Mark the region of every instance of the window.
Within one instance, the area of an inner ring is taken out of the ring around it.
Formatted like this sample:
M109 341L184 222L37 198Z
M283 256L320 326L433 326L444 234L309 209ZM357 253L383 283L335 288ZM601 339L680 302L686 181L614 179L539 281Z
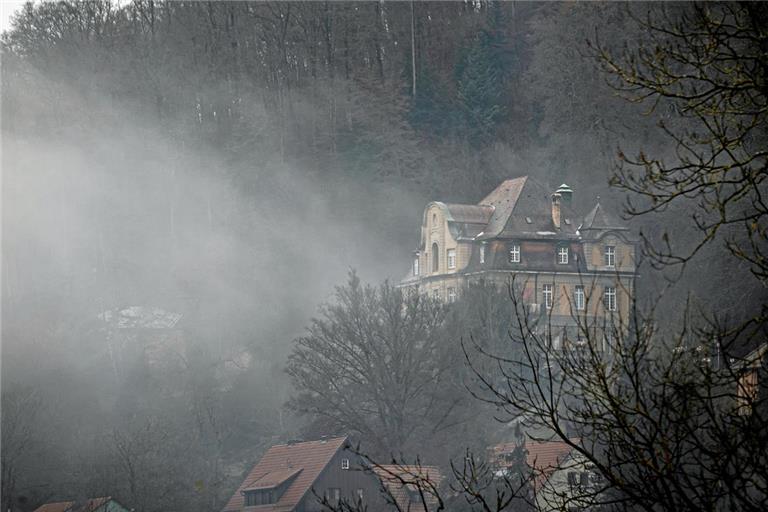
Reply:
M254 506L275 503L275 492L271 489L265 490L249 491L245 493L245 506Z
M510 245L509 254L509 263L519 263L521 260L521 256L520 245L516 244Z
M451 303L456 301L456 289L453 287L448 287L447 292L447 296L448 302L452 302Z
M357 501L360 502L362 502L364 498L364 490L361 488L357 488L355 492L355 496Z
M433 213L432 218L432 227L435 228L437 227L437 214L435 213Z
M553 294L552 285L548 284L544 284L542 288L543 300L544 306L545 304L546 309L552 309L552 304Z
M413 274L414 276L418 276L419 274L419 258L417 255L414 259L413 264Z
M350 462L349 459L345 458L344 457L341 461L341 469L344 470L349 470L350 466Z
M455 269L456 267L456 250L454 249L448 249L447 252L447 260L448 268L451 269Z
M340 488L329 488L326 492L326 500L331 504L338 504L340 500L341 496L341 492Z
M439 248L437 243L433 243L432 246L432 266L431 271L434 273L438 271L439 269Z
M483 264L485 263L485 256L486 248L486 244L487 243L483 242L480 247L480 263Z
M558 264L568 264L569 256L569 251L567 246L559 246L557 252L557 260Z
M605 266L613 268L615 265L615 246L605 246L604 260Z
M439 289L434 289L432 293L434 299L438 299L440 298L440 294Z
M606 287L604 291L604 306L607 311L616 311L616 289L613 287Z
M574 298L575 306L575 310L585 310L585 293L583 285L577 285L575 288Z

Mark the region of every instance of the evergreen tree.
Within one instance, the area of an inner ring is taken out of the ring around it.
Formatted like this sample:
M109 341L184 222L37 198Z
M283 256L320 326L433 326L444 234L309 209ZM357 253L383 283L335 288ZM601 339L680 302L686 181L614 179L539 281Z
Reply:
M493 141L498 132L498 127L507 120L508 109L504 101L507 95L508 71L507 63L508 57L506 38L502 29L504 24L501 8L498 4L493 4L489 14L489 27L478 32L455 67L455 76L457 87L457 99L463 114L466 133L470 144L476 147L484 146Z

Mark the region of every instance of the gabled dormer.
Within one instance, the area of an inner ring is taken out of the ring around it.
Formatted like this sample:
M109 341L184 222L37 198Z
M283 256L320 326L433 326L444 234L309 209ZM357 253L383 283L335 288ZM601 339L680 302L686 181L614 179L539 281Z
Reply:
M592 270L614 272L634 272L636 264L635 254L636 248L636 240L632 238L630 230L620 222L618 218L610 212L600 203L598 197L598 202L584 218L578 229L579 234L583 242L587 270Z
M241 491L244 498L245 507L273 504L278 502L285 491L293 481L301 472L303 468L285 467L266 472L249 483L246 488Z

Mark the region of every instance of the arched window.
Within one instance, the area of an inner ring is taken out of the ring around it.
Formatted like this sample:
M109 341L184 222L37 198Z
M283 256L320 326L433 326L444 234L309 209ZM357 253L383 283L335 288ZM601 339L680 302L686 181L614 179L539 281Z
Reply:
M432 247L432 269L431 269L433 273L437 272L439 269L439 253L438 244L433 242Z

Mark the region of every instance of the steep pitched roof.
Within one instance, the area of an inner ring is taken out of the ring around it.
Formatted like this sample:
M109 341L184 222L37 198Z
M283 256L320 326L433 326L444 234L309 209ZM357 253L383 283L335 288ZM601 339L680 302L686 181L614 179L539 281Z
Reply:
M620 222L611 214L606 211L598 201L591 211L585 216L579 230L600 230L613 229L624 230L628 228L622 226Z
M416 501L411 501L411 492L419 492L415 482L428 482L436 488L442 483L443 477L439 469L435 466L391 465L382 465L374 468L374 472L381 480L401 510L408 510L412 512L426 512L421 497ZM429 495L429 488L422 488L425 492L424 500L429 508L438 503L437 498Z
M561 216L563 220L559 228L555 228L552 220L551 191L546 186L527 176L506 180L483 199L478 205L493 206L493 212L487 224L482 232L478 234L478 238L485 239L500 237L544 237L568 235L576 235L576 226L574 220L575 214L564 200L561 204Z
M49 503L43 505L37 508L34 512L94 512L103 505L112 500L112 498L108 496L106 497L101 497L88 499L80 502L76 501L68 501Z
M223 511L239 511L244 509L244 497L242 493L246 490L274 487L286 482L288 486L275 504L258 506L259 511L287 511L295 508L311 487L339 449L345 445L347 437L275 445L270 448L253 468L223 509Z
M478 203L481 205L485 205L494 207L493 213L484 231L484 238L489 238L497 236L501 233L514 209L526 183L529 180L527 176L506 180Z

